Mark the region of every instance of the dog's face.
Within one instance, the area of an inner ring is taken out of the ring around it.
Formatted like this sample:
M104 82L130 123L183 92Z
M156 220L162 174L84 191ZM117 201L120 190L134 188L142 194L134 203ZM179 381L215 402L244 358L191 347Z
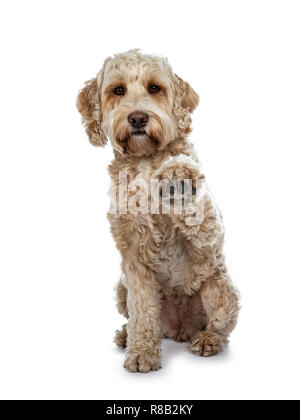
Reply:
M82 115L90 141L97 146L103 146L110 139L114 148L121 154L129 154L137 156L149 155L158 150L163 150L170 142L179 137L184 138L190 133L191 120L190 115L197 105L199 98L195 91L185 82L173 73L166 59L160 57L141 54L138 50L133 50L126 53L117 55L105 61L103 68L96 78L89 81L79 94L77 105Z

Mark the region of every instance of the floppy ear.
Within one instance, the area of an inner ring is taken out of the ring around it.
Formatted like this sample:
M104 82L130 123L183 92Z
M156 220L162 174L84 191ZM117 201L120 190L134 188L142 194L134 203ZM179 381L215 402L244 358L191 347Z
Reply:
M100 87L102 82L103 76L102 71L99 76L86 82L84 88L79 92L77 100L77 110L81 113L82 117L82 121L85 127L86 132L89 138L90 143L96 146L104 146L107 142L107 138L101 128L102 114L100 99Z
M176 73L174 79L175 94L174 109L174 113L178 121L179 134L184 137L191 132L191 119L190 115L195 109L198 105L199 101L199 96L188 83L182 80Z
M178 75L174 75L177 80L177 89L181 98L181 103L184 108L186 108L192 113L198 105L199 103L199 96L189 84L181 79Z

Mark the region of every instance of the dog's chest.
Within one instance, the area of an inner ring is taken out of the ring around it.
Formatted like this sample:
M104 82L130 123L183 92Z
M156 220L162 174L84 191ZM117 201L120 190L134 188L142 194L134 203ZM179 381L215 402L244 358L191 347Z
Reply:
M146 241L143 245L142 252L147 261L147 265L156 273L156 277L163 289L171 289L177 287L183 287L187 277L191 276L190 270L189 257L187 250L185 239L177 227L176 229L169 215L149 215L142 218L136 218L136 229L139 229L147 223L149 227Z
M189 270L189 259L185 244L185 240L183 236L180 232L174 225L169 217L165 216L164 224L159 227L159 231L164 233L159 247L158 260L154 261L153 267L157 274L157 280L161 283L162 287L171 288L183 286L187 274Z
M187 252L186 241L179 229L175 227L169 215L161 214L152 214L150 205L146 213L132 214L131 210L137 210L134 205L139 201L143 202L139 194L145 194L150 195L153 170L151 159L142 159L137 166L136 176L131 179L131 183L128 186L128 215L115 214L114 216L109 217L112 225L112 232L116 240L118 247L126 259L127 252L132 252L140 257L145 264L151 268L156 274L157 279L164 288L171 288L183 286L186 276L189 276L189 257ZM148 200L149 205L152 200Z

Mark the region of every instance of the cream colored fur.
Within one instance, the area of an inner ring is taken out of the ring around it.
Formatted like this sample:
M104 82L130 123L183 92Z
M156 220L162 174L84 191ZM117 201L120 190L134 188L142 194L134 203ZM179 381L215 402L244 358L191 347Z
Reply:
M190 208L181 214L131 214L109 213L108 218L111 224L111 231L122 257L122 277L117 289L117 305L121 314L128 318L128 322L116 335L115 340L118 345L127 349L125 367L131 372L156 370L161 367L161 338L166 337L188 342L190 350L201 356L212 356L225 348L229 335L236 325L239 308L238 295L230 280L225 264L223 252L224 229L220 213L208 189L193 146L187 139L191 129L191 114L198 104L199 97L191 87L173 72L167 60L161 57L142 54L139 50L132 50L107 59L97 77L88 82L79 94L77 106L82 116L90 142L96 146L103 146L110 140L116 157L108 168L117 193L120 194L119 171L126 171L129 182L136 181L149 185L152 179L191 179L202 199L194 198ZM138 137L132 135L128 115L136 110L146 112L149 118L145 134ZM161 88L157 94L149 94L149 86L154 84ZM118 97L113 90L119 86L124 86L125 94ZM136 192L128 189L128 201Z

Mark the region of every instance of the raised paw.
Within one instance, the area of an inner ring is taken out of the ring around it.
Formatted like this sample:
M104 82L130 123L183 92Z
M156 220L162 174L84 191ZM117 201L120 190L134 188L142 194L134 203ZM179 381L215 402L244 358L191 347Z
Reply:
M126 358L124 363L124 367L128 369L131 372L138 372L147 373L151 371L156 371L160 369L161 365L159 352L149 350L144 351L131 351L127 353Z
M205 331L201 331L194 335L189 344L189 350L190 350L200 356L207 357L215 355L224 350L227 340L219 334Z
M117 330L115 333L114 341L117 345L118 346L122 348L126 348L127 344L127 328L126 324L122 326L121 330Z
M184 181L185 180L189 180L193 181L193 183L197 180L203 180L204 176L201 171L199 164L193 159L190 156L180 155L170 158L164 162L160 168L156 171L155 176L160 179L165 179L169 181L176 180Z
M161 187L160 194L163 198L180 199L181 199L183 195L189 194L190 196L196 194L196 187L192 185L194 184L188 182L188 180L184 181L182 181L179 179L175 179L175 180L163 182Z
M154 176L160 180L160 195L164 198L175 200L181 200L185 195L185 199L189 197L191 198L196 195L198 189L200 189L203 183L205 177L202 173L198 163L189 156L179 155L180 156L175 156L166 161L157 171Z

